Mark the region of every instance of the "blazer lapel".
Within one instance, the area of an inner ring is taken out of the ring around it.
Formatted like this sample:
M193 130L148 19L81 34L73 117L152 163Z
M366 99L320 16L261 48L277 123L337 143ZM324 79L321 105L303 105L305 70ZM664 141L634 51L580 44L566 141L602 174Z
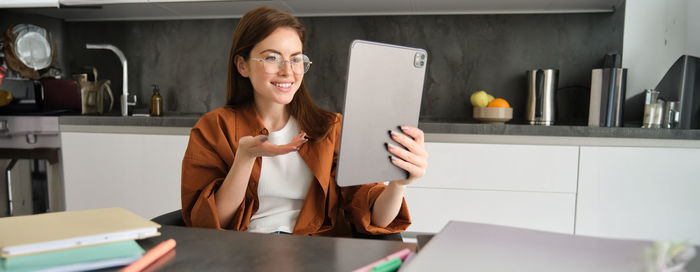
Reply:
M327 142L322 140L321 142L314 142L310 141L302 145L302 146L298 152L313 174L316 180L323 190L326 197L330 180L330 173L332 161L332 153L330 156L330 160L328 159Z

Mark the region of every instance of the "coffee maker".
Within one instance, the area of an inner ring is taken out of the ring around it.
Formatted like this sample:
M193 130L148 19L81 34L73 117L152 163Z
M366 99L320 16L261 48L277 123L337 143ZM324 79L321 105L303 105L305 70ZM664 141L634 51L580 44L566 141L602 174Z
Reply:
M676 128L685 129L700 129L700 58L687 55L683 55L674 63L656 87L655 91L659 91L659 96L668 102L675 102L677 105L678 118L677 119L678 124Z

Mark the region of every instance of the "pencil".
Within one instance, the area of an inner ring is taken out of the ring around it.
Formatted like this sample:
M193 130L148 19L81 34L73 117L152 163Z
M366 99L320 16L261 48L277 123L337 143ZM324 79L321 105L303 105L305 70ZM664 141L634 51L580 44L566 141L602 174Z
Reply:
M410 249L404 248L404 249L389 255L383 258L372 263L357 269L352 272L366 272L370 271L376 266L383 263L388 261L394 258L398 258L402 260L406 258L411 252Z
M164 255L175 247L176 243L174 239L169 239L162 242L155 247L151 249L139 259L121 270L121 272L137 272L141 271L155 261Z

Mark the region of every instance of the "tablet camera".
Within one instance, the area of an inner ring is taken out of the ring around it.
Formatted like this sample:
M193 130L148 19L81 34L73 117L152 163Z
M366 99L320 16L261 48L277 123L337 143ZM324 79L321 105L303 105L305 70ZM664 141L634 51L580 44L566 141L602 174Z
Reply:
M417 68L421 68L425 66L426 58L426 54L424 53L416 53L414 56L414 66Z

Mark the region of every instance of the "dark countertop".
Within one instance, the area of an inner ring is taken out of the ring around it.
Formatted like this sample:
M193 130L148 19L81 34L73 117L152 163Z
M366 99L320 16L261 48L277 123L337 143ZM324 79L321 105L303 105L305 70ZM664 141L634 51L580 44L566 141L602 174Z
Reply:
M317 237L278 234L266 234L171 226L163 225L160 230L163 235L137 241L147 251L163 241L172 238L177 242L175 249L147 267L145 271L349 271L359 268L405 248L419 253L417 246L423 249L433 236L418 236L418 245L404 242L351 238ZM697 271L700 258L696 256L686 267L687 271ZM570 243L571 239L589 240L593 238L554 234L546 234L562 237ZM544 247L539 247L540 250L555 248L562 245L561 243L551 243ZM607 245L626 243L619 240L607 240ZM100 270L101 271L117 271L118 267ZM493 226L501 230L505 227ZM464 263L466 268L471 264ZM518 230L528 232L538 231ZM571 256L573 262L576 256ZM532 250L538 250L536 246Z
M503 135L540 136L579 137L597 137L620 138L661 139L700 140L700 130L660 129L651 129L636 127L598 127L576 126L540 126L520 124L509 124L501 125L470 123L445 123L421 122L418 126L427 133L464 134Z
M658 139L700 140L700 130L656 129L649 129L634 127L611 128L607 127L567 126L537 126L521 124L510 124L500 125L473 123L420 122L419 127L427 133L442 134L465 134L498 135L531 136L589 137L625 138ZM176 127L189 128L195 125L201 115L197 113L181 114L166 113L163 117L146 117L96 116L71 115L59 117L59 125L98 126L126 126L149 127Z
M391 241L351 238L315 237L280 234L267 234L169 226L162 226L160 231L163 235L139 241L140 244L146 251L163 241L173 237L176 241L175 253L156 265L149 267L149 271L351 271L405 248L415 250L415 244Z
M59 117L59 125L71 125L94 126L138 126L171 127L186 127L190 128L194 126L201 116L202 114L193 113L177 114L169 113L159 117L152 117L130 116L126 117L118 116L95 116L73 115L65 115Z

